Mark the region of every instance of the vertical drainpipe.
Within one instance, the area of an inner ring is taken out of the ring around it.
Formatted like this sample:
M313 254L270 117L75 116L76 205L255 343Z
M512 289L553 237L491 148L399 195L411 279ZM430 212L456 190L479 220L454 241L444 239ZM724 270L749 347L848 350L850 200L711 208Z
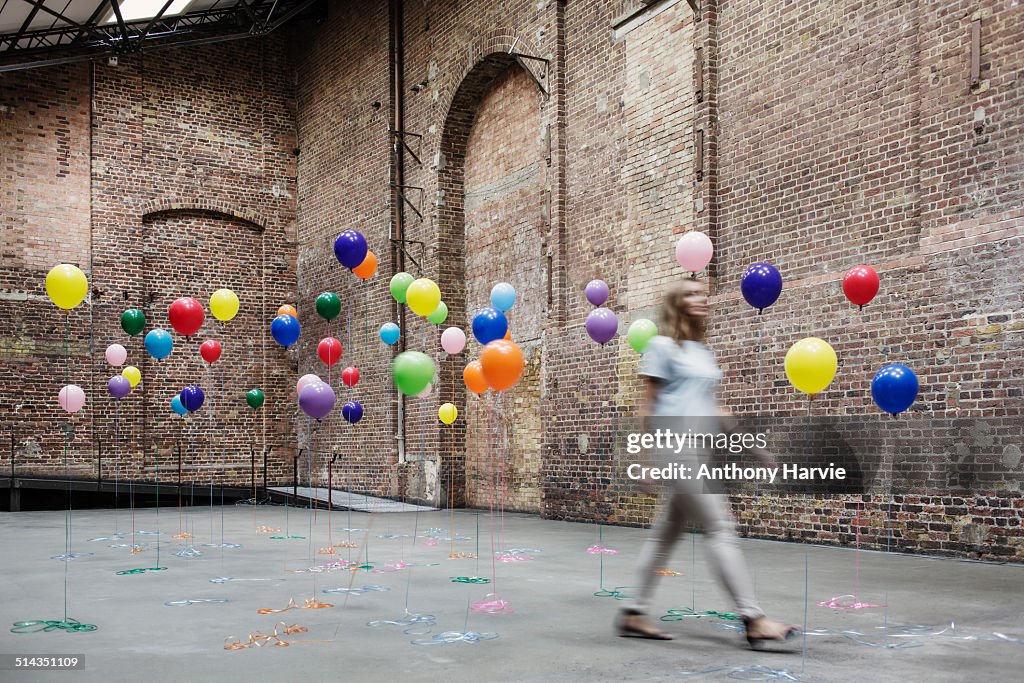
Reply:
M392 195L392 238L398 241L398 249L392 244L392 262L395 266L392 274L406 270L403 245L404 235L404 210L399 187L404 184L404 151L401 137L392 133L404 131L404 77L403 9L401 0L389 0L389 25L391 96L391 117L388 143L390 148ZM405 461L404 396L395 388L397 400L396 431L399 464ZM401 331L398 344L400 352L406 350L406 335L404 307L395 301L396 318Z

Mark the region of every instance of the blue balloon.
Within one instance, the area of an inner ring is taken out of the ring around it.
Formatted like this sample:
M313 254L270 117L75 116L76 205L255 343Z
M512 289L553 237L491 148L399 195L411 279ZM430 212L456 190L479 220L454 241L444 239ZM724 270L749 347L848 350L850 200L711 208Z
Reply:
M173 397L171 401L171 405L172 409L176 414L180 415L184 415L189 411L184 407L180 394Z
M334 246L335 255L340 264L351 269L360 265L366 258L368 251L368 246L365 237L357 231L353 230L346 230L335 239Z
M182 390L180 395L181 401L185 408L190 412L196 412L201 408L204 402L205 398L203 391L197 385L191 385Z
M145 347L151 356L157 359L162 359L166 358L171 354L173 347L173 340L170 334L166 331L162 329L154 329L147 334L144 340Z
M757 308L759 312L775 303L781 293L783 284L781 275L775 267L767 263L755 263L748 268L741 279L741 290L744 298L752 307Z
M871 392L873 400L883 411L895 415L908 409L917 398L919 387L919 382L914 372L907 366L900 364L890 364L880 369L875 375L871 384Z
M299 337L301 328L297 319L291 315L285 314L281 314L272 321L271 328L271 332L273 337L277 343L284 347L289 347L296 343Z
M485 345L492 341L503 338L508 330L507 320L503 312L494 307L484 307L477 312L472 322L472 330L475 337L480 344Z
M516 292L513 286L509 283L502 282L495 284L492 288L490 295L490 299L492 306L503 312L511 309L516 300Z
M380 329L379 335L382 341L388 345L392 345L397 342L400 336L400 329L398 325L391 322L387 322L382 325Z
M342 417L348 422L354 424L358 423L363 418L363 408L357 401L348 401L342 405Z

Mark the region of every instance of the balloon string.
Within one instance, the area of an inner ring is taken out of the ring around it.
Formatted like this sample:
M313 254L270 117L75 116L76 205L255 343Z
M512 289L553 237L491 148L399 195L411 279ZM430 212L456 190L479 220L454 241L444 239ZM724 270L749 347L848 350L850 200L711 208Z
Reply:
M64 431L64 450L63 454L65 471L65 476L68 481L68 505L66 513L65 526L65 555L70 559L71 549L71 484L68 460L70 425ZM69 386L70 310L65 314L65 387ZM68 622L68 568L69 560L64 561L64 622ZM70 392L68 391L66 400L70 401Z

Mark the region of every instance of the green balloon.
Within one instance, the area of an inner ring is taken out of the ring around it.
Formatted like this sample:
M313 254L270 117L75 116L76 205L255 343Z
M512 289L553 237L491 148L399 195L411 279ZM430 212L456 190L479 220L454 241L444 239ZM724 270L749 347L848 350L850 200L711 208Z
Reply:
M427 316L428 321L436 325L444 323L449 313L447 305L442 300L438 305L434 312Z
M408 351L400 354L395 358L392 364L392 370L393 380L397 388L404 394L410 396L420 395L435 375L435 365L433 359L424 353L413 351Z
M121 326L126 333L131 336L135 336L141 333L144 329L146 320L143 312L137 309L129 309L124 311L121 317Z
M404 272L400 272L393 276L390 282L390 292L394 299L399 303L406 303L406 295L408 287L414 282L414 278L411 274Z
M262 391L258 389L253 389L246 393L246 401L249 406L254 409L260 408L264 403L265 397Z
M341 308L341 301L337 294L330 292L324 292L317 297L315 304L317 312L322 318L329 321L334 319L340 314Z
M643 353L651 339L659 333L656 324L648 319L642 318L634 321L628 328L627 337L628 342L633 349L639 353Z

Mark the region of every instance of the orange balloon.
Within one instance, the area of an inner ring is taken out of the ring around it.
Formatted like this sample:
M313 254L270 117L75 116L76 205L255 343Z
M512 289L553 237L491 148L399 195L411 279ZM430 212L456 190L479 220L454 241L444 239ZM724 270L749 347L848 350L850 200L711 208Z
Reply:
M361 264L354 268L351 271L361 279L365 280L370 278L376 273L378 266L378 260L376 256L372 251L368 251L366 256Z
M491 388L497 391L502 391L510 388L517 384L521 378L525 367L525 360L522 352L518 345L511 341L502 339L493 341L487 344L481 354L480 361L484 377Z
M469 390L478 395L488 391L488 383L484 376L482 366L480 360L474 360L467 364L464 369L463 374L464 383Z
M504 337L505 340L511 340L511 338L510 329L507 329L507 330Z
M286 304L280 307L277 312L277 315L290 315L297 319L297 311L292 305Z

